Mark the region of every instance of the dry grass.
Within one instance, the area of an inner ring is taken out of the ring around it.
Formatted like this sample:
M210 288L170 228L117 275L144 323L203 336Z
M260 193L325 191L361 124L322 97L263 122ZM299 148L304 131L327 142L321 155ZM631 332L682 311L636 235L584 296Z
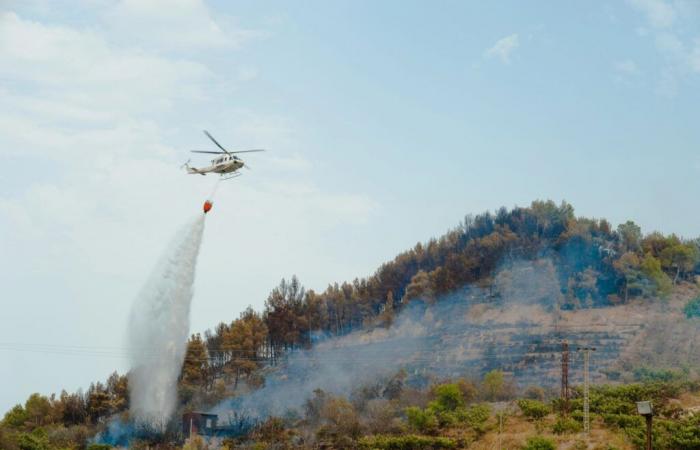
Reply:
M620 450L633 450L634 448L622 433L605 428L602 423L595 422L591 424L591 434L587 437L582 433L558 435L551 432L556 416L551 415L538 422L528 420L519 415L506 416L503 426L503 432L499 435L497 422L492 418L489 431L477 439L471 431L456 429L450 430L445 436L463 440L469 444L463 448L474 450L490 450L499 449L499 440L501 450L519 450L524 446L528 438L536 436L542 436L552 439L556 444L558 449L564 450L569 449L573 450L586 449L606 449L609 444Z

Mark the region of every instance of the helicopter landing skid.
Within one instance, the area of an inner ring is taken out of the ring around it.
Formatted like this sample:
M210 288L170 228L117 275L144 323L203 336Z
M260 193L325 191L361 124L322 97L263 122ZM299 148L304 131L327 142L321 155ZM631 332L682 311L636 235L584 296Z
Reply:
M235 172L235 173L228 175L221 175L221 180L225 180L224 181L239 177L242 174L240 173Z

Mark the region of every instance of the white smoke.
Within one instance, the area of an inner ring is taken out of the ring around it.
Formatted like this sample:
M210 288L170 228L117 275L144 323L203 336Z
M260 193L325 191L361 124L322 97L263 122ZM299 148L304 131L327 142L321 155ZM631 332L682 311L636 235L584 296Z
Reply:
M166 250L133 304L128 327L128 342L131 365L129 379L131 416L135 421L157 427L164 427L176 407L177 399L177 381L184 359L189 331L189 318L196 264L204 227L204 214L179 231Z

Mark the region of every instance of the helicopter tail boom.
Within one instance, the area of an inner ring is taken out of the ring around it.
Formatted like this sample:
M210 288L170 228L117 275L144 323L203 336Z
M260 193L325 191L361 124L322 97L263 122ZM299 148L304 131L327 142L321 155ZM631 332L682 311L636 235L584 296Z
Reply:
M189 165L189 159L186 163L181 166L181 168L185 168L186 169L188 174L199 174L203 176L207 173Z

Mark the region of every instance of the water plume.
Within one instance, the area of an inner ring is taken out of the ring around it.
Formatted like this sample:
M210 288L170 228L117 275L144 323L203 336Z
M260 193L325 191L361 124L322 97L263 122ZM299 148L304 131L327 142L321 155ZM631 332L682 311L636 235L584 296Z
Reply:
M177 404L177 381L184 359L189 331L189 318L196 264L204 227L204 214L183 227L172 240L132 305L128 329L128 343L131 365L129 376L130 398L130 414L136 422L159 428L165 427Z

